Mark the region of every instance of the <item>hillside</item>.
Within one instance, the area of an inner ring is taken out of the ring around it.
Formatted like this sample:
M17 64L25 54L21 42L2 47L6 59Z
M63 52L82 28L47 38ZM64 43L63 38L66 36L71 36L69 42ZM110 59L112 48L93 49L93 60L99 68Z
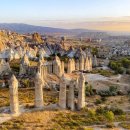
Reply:
M96 34L99 32L102 34L106 35L106 33L104 32L99 31L95 30L81 29L65 29L57 28L47 27L37 26L25 24L9 23L0 23L0 29L4 29L14 31L12 32L23 33L32 33L37 32L43 34L52 34L56 33L57 34L62 34L60 35L64 34L68 35L79 36L81 37L82 35L84 36L88 36L86 35L90 36L92 34L93 36L93 33Z
M42 34L43 33L65 33L69 32L69 30L56 28L47 27L37 26L30 25L26 24L22 24L12 23L11 24L9 23L10 24L4 23L0 23L0 29L5 29L13 31L19 33L30 33L37 32Z

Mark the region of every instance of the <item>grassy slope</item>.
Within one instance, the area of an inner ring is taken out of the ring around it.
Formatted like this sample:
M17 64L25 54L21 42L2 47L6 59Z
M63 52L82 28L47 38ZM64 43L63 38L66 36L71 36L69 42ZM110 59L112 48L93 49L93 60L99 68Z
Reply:
M93 115L91 112L90 117L88 110L84 109L81 111L73 112L65 110L63 111L56 111L58 110L50 111L37 111L33 112L25 113L18 117L17 117L10 121L8 121L0 125L0 130L6 130L11 129L9 130L22 129L28 129L26 128L37 130L41 129L42 130L46 129L50 130L50 129L54 130L54 129L58 130L67 129L67 130L74 129L85 129L85 126L87 126L95 124L106 124L110 122L108 120L104 115L96 113L98 114ZM33 104L34 102L34 89L19 89L19 98L20 104L26 103L31 104L29 103ZM52 103L56 103L58 100L58 93L51 91L44 90L44 100L46 105ZM9 104L9 98L8 89L0 89L0 106L8 106ZM113 106L115 101L116 105L122 104L123 105L120 101L123 100L128 103L128 98L126 97L118 97L116 96L115 98L109 97L105 103ZM127 115L127 118L125 115L121 116L115 116L115 120L113 121L117 121L122 120L120 121L126 120L130 121L130 115ZM92 101L89 103L97 101L95 100L101 97L98 96L88 97L86 99L88 103L90 100Z

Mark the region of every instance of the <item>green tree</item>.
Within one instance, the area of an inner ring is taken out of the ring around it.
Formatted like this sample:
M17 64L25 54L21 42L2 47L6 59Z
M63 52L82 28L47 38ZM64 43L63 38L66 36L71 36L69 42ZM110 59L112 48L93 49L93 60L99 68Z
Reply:
M128 68L130 68L130 60L126 59L128 58L123 58L121 61L123 65L123 67Z
M98 49L96 48L92 48L92 54L94 55L98 55Z

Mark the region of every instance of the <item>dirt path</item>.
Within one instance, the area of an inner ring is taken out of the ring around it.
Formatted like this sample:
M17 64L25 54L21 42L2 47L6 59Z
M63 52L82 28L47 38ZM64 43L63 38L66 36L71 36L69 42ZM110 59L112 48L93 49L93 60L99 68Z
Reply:
M119 75L114 76L110 77L106 77L99 74L89 74L85 75L85 77L86 81L90 82L94 82L98 81L101 82L99 81L104 82L102 81L107 82L111 84L122 86L130 87L130 84L121 82L117 82L118 79L120 81L123 77L124 79L124 76L119 74Z
M99 74L86 74L85 76L86 80L91 81L101 81L99 80L104 81L114 80L112 79L117 80L118 80L122 78L122 74L121 76L120 74L115 76L110 77L106 77Z

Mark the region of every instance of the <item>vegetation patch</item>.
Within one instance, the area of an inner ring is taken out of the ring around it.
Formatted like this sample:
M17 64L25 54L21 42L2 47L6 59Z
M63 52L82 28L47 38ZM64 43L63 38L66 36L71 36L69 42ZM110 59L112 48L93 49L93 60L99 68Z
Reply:
M13 61L9 61L11 62L9 63L11 68L13 71L18 73L20 68L20 60L11 60Z
M130 59L128 56L127 58L123 58L115 60L110 61L109 66L112 70L114 70L116 74L122 74L126 71L127 74L130 74Z
M130 123L120 123L120 126L126 129L130 129Z
M22 89L24 88L19 88L18 93L20 105L21 104L25 103L34 104L34 98L35 94L34 92L34 88L26 88ZM44 92L44 96L43 99L44 97L44 102L45 104L56 103L58 102L58 96L57 92L53 91L48 91L44 89L43 92ZM9 88L1 88L0 91L0 107L9 106Z
M119 94L119 92L117 88L119 87L115 86L111 86L110 85L109 90L102 90L98 92L99 95L104 97L105 96L115 96Z
M97 73L104 76L109 77L115 75L115 73L114 72L110 70L106 70L100 69L101 70L97 69L96 69L92 70L93 75L94 74L98 74Z

